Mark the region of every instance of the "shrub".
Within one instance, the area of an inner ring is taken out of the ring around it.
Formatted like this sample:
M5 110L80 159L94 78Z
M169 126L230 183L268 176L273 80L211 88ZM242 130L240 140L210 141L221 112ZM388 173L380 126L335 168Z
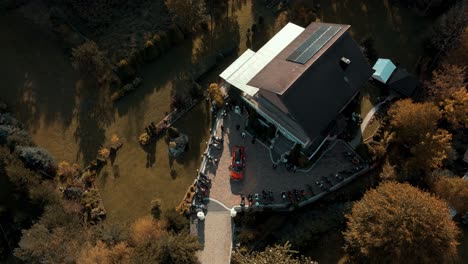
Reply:
M10 149L10 151L13 151L16 147L17 146L32 146L34 145L30 138L28 133L26 131L22 130L16 130L12 135L8 136L7 141L7 145Z
M4 114L0 114L0 125L9 125L9 126L22 128L22 126L20 122L16 119L9 113L2 113Z
M169 32L168 30L170 40L172 45L176 45L180 43L184 40L184 35L182 31L181 31L179 27L173 24L169 28Z
M208 92L211 100L215 102L217 107L220 108L223 106L224 102L224 97L218 84L214 83L212 83L209 85Z
M159 199L153 199L151 202L151 214L155 220L160 219L161 213L161 200Z
M166 236L160 241L160 245L163 250L160 251L156 263L167 263L194 264L199 262L196 256L196 252L200 250L201 246L198 241L196 237L191 235L186 232L183 232L178 234L170 234Z
M55 174L56 168L56 163L54 159L50 153L46 150L38 147L17 147L16 150L17 153L24 163L33 168L41 170L46 173L50 175Z
M148 40L145 44L144 46L143 53L143 59L148 62L151 61L155 60L159 55L159 53L158 49L154 44L152 40Z
M118 63L117 68L117 72L116 72L119 77L123 82L127 82L134 78L134 77L136 73L135 69L133 68L127 60L123 59Z
M171 45L171 41L170 41L169 37L166 32L162 31L158 33L161 39L161 43L164 48L164 50L168 50L169 49Z
M0 125L0 144L6 144L8 136L12 134L14 134L13 133L15 129L14 127L7 125Z
M88 41L83 44L77 47L72 49L72 64L75 69L80 72L83 78L88 81L99 82L105 71L106 65L105 53L100 50L95 42L92 41Z
M158 50L160 54L164 53L166 50L166 49L162 41L161 36L159 33L154 35L152 41L154 45Z
M189 220L184 216L179 213L173 208L171 208L163 213L163 218L165 221L167 225L167 230L172 231L177 233L183 230L188 230L189 228Z
M130 66L134 69L135 75L139 67L143 62L144 61L143 57L144 55L144 51L142 50L135 49L131 51L129 58L129 62ZM133 75L131 79L133 79L136 77L134 76Z
M189 92L192 99L200 98L203 94L201 87L197 82L193 82L191 88Z
M57 175L59 177L59 181L62 183L72 184L77 176L79 175L79 166L78 164L74 164L70 165L67 161L63 161L58 164L58 168Z
M153 241L161 239L165 232L165 228L164 224L160 221L155 220L149 216L145 216L136 220L132 225L130 235L131 240L134 245L143 245Z

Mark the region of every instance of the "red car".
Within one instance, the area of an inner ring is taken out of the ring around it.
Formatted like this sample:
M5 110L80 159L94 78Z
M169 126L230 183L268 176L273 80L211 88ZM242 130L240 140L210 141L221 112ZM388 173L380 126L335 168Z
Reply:
M236 180L242 180L243 178L243 170L245 166L245 148L241 146L234 146L232 151L231 172L231 179Z

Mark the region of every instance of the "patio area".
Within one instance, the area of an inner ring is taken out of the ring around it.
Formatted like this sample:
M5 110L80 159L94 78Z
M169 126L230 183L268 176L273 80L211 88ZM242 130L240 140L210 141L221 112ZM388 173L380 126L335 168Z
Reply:
M210 192L210 198L218 201L229 208L239 206L241 200L240 193L246 195L246 206L248 206L247 195L257 193L262 197L262 191L272 191L273 198L260 199L261 208L265 205L284 207L289 202L281 197L281 193L295 190L304 190L305 197L298 201L299 205L319 198L328 192L335 190L342 186L367 169L363 161L348 144L340 140L334 141L311 168L306 171L296 170L287 170L285 166L280 164L274 169L270 151L268 146L258 140L252 141L252 137L248 133L244 139L240 134L245 131L246 119L232 111L224 119L220 119L217 125L216 135L223 138L222 148L210 148L210 155L219 160L218 164L208 163L206 172L212 180L212 186ZM245 146L246 163L243 180L239 181L231 181L230 176L231 152L234 146ZM224 132L220 131L222 125ZM360 165L355 165L357 160Z

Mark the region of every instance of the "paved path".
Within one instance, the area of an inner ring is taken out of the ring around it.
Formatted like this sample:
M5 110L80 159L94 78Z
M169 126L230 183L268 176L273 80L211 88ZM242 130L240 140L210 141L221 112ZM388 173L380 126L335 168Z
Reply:
M230 211L220 204L215 201L210 201L208 204L206 217L204 221L199 221L199 237L200 241L204 247L197 255L202 264L226 264L230 263L232 244L232 219L230 213Z
M364 132L370 121L374 115L380 108L382 105L391 100L394 98L394 95L390 95L383 101L374 106L367 114L363 120L363 121L360 126L360 130L358 131L356 135L349 143L353 148L355 148L361 143L362 135Z

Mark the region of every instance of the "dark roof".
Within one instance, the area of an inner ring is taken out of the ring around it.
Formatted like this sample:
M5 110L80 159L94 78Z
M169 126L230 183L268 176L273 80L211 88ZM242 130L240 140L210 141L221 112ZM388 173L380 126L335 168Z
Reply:
M419 83L418 79L413 75L407 72L407 70L403 68L398 67L392 74L390 78L387 83L388 86L402 95L408 97L410 97L414 92Z
M253 78L249 81L248 85L249 85L281 95L286 91L309 69L322 54L328 50L350 27L349 25L343 25L320 23L311 23L306 29L283 50ZM341 30L329 41L309 60L304 64L288 61L287 58L298 48L316 31L323 25L341 26Z
M354 41L347 31L330 47L320 57L315 59L314 63L307 69L281 97L282 101L296 121L300 124L312 140L323 132L330 122L335 119L342 110L358 92L363 84L367 82L373 72L367 60L362 53L359 47ZM350 64L345 67L342 66L341 60L342 56L350 60Z

